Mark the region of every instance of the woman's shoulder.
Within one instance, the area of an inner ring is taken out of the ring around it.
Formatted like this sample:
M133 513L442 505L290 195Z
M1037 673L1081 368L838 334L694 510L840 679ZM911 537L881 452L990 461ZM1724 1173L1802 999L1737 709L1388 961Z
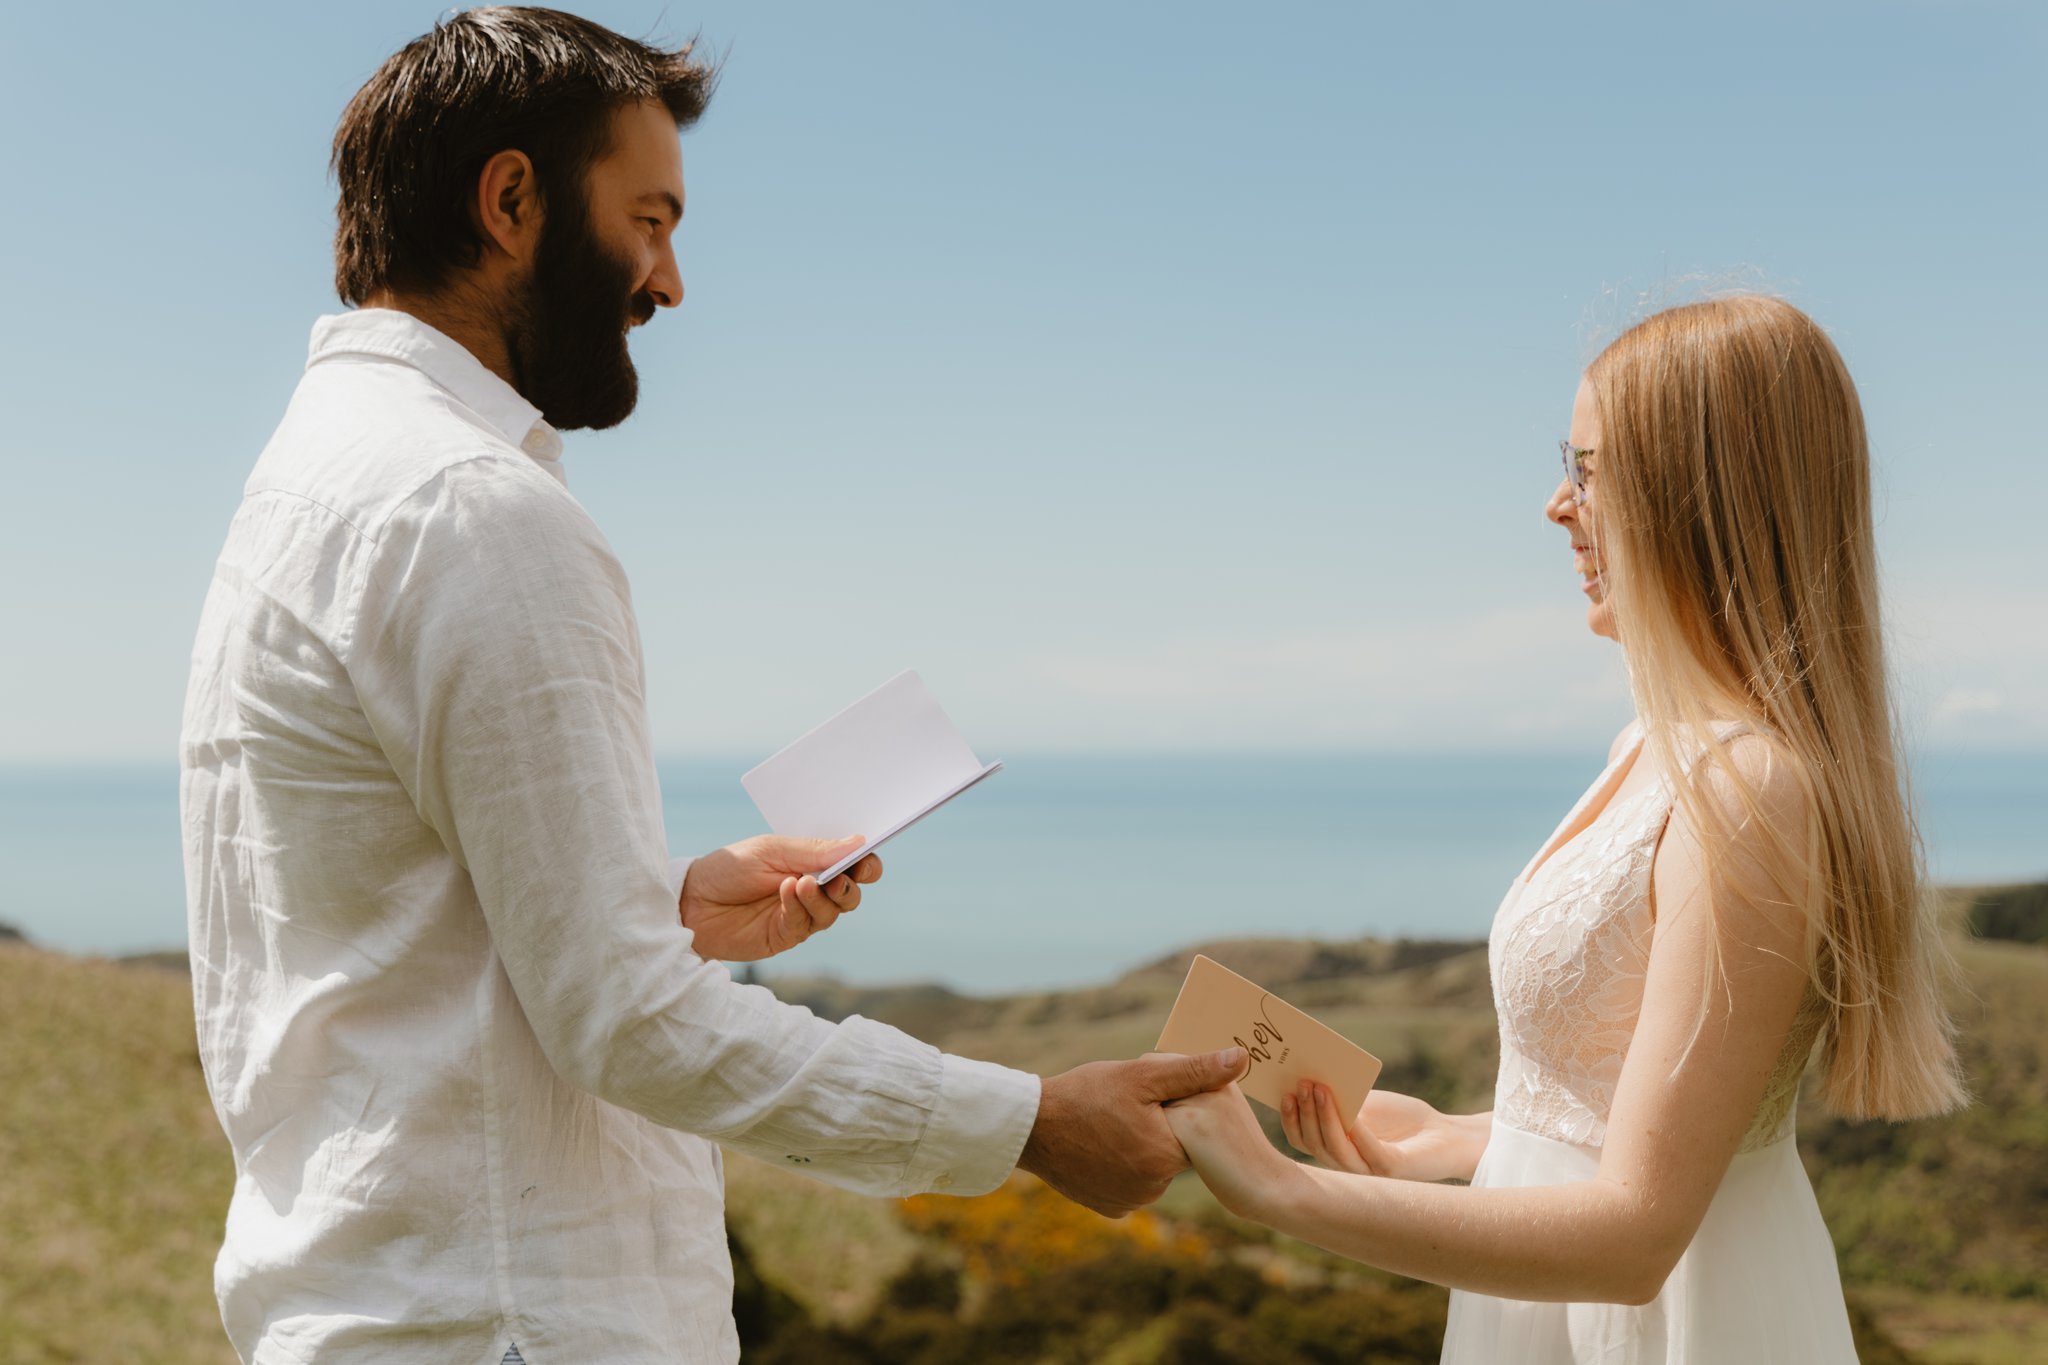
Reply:
M1723 718L1691 724L1674 724L1665 735L1664 754L1683 773L1705 781L1734 779L1745 787L1782 789L1789 783L1795 790L1804 786L1799 781L1800 762L1793 748L1776 732L1752 718ZM1639 721L1632 721L1615 743L1615 753L1643 730Z
M1665 785L1673 795L1673 818L1683 825L1712 824L1720 829L1722 852L1735 852L1754 845L1792 847L1813 817L1812 776L1795 748L1773 730L1752 720L1726 719L1699 726L1681 726L1670 736L1662 758Z
M1747 723L1716 725L1714 743L1701 745L1686 774L1694 800L1678 802L1672 820L1688 828L1695 841L1704 835L1721 873L1759 876L1765 885L1790 872L1783 862L1803 846L1815 817L1810 778L1794 748L1768 729Z
M1778 734L1751 720L1727 720L1714 723L1711 742L1700 741L1695 747L1702 759L1711 754L1719 761L1706 766L1703 776L1710 791L1731 781L1746 791L1777 801L1794 800L1805 791L1798 759L1790 745Z

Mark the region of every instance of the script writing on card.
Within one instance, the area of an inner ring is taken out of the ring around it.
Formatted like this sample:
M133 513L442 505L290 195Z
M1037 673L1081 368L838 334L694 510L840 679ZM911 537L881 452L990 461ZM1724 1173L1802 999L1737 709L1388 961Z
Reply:
M1202 1053L1242 1045L1251 1057L1251 1067L1239 1085L1248 1096L1278 1109L1281 1097L1308 1079L1329 1086L1343 1114L1357 1114L1381 1069L1381 1061L1326 1025L1205 955L1196 955L1156 1046L1161 1052Z

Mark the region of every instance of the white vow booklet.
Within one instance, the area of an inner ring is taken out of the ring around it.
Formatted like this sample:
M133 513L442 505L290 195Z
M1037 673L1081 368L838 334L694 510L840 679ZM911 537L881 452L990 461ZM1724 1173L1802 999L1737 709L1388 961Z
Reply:
M863 846L816 876L821 885L841 873L886 841L1002 767L1000 761L983 765L913 671L906 670L743 775L742 784L776 835L829 839L859 833L868 836Z

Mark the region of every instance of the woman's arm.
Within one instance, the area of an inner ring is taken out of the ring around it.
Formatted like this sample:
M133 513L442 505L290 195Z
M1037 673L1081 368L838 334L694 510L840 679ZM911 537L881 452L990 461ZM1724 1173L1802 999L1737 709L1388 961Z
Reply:
M1674 814L1652 869L1658 916L1637 1029L1617 1087L1598 1174L1585 1182L1537 1188L1465 1188L1378 1179L1296 1165L1266 1142L1236 1089L1176 1104L1167 1113L1195 1165L1227 1208L1332 1251L1402 1274L1462 1289L1516 1299L1640 1303L1653 1299L1698 1227L1767 1086L1807 983L1802 911L1774 903L1753 858L1765 836L1745 828L1726 867L1713 869L1711 914L1697 833L1682 809ZM1790 773L1773 767L1762 741L1746 738L1730 748L1762 800L1764 818L1793 833L1805 818L1805 804ZM1732 817L1742 809L1724 783L1708 789ZM1717 948L1725 979L1712 969Z

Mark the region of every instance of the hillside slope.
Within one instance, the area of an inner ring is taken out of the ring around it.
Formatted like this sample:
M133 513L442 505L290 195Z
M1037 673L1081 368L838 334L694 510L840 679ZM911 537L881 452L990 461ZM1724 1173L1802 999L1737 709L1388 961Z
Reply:
M151 1362L155 1365L232 1365L235 1359L221 1327L210 1282L233 1176L231 1159L205 1092L194 1037L189 980L182 973L59 956L14 943L0 946L0 1167L8 1177L0 1183L0 1364Z
M205 1095L193 1042L188 978L164 966L80 960L5 941L0 954L0 1230L0 1365L57 1362L232 1362L211 1297L210 1274L233 1171ZM1960 943L1957 1021L1977 1104L1958 1116L1909 1125L1845 1124L1803 1104L1800 1138L1856 1304L1869 1310L1912 1356L1870 1340L1866 1360L2001 1365L2048 1356L2048 947L2024 940ZM980 1200L904 1204L858 1198L738 1158L731 1163L731 1219L778 1313L801 1312L823 1335L785 1337L784 1359L861 1359L847 1344L922 1313L933 1362L945 1359L954 1314L1050 1312L1039 1299L1004 1299L972 1270L998 1248L1044 1270L1041 1297L1086 1270L1083 1253L1166 1294L1237 1293L1272 1333L1312 1331L1305 1323L1400 1323L1406 1339L1424 1336L1441 1291L1397 1284L1222 1219L1197 1182L1180 1181L1137 1242L1049 1206L1024 1187ZM1200 949L1316 1013L1387 1060L1386 1084L1464 1109L1488 1104L1496 1048L1483 948L1473 944L1235 940ZM835 1016L863 1012L957 1051L1045 1071L1150 1047L1194 948L1137 968L1102 986L984 1000L928 986L861 988L828 981L776 980L777 991ZM1192 1341L1254 1341L1258 1332L1216 1307L1168 1306L1119 1338L1117 1359L1136 1365L1202 1357ZM1171 1259L1198 1242L1208 1259ZM2014 940L2032 932L2021 914Z

